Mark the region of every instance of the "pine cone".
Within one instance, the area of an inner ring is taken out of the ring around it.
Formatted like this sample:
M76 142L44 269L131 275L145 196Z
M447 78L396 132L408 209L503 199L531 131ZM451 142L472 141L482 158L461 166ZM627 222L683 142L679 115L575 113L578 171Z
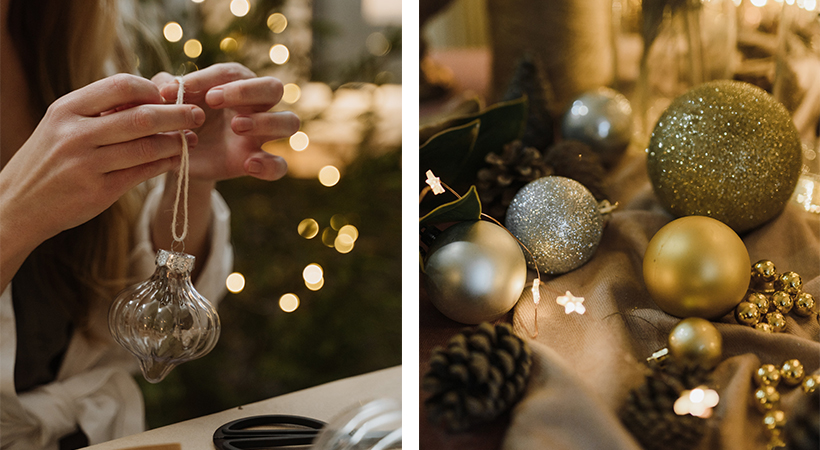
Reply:
M604 167L599 155L592 150L588 145L579 141L566 140L556 144L548 149L544 158L544 162L553 168L554 174L573 179L586 187L599 202L607 197L603 188L603 179L605 175Z
M494 325L483 323L476 327L465 329L450 340L446 348L438 347L434 349L430 360L431 370L422 378L422 388L432 395L424 402L429 420L442 426L451 431L463 431L477 424L492 420L510 408L522 395L527 383L532 362L531 351L524 341L513 334L510 326L506 324Z
M706 429L706 419L688 415L679 416L673 411L674 404L684 390L689 390L709 383L709 372L701 368L685 368L669 360L662 362L653 362L649 364L651 373L646 376L645 383L638 388L631 391L621 414L621 419L625 426L646 450L687 450L695 447L703 437Z
M516 140L504 146L500 155L493 152L488 153L484 160L489 166L478 170L476 187L482 203L483 211L498 220L502 220L509 205L517 192L524 186L530 182L553 174L553 168L546 163L540 151L533 147L525 146L522 141Z
M512 78L501 101L508 101L520 98L524 95L527 95L528 107L526 125L521 139L525 146L541 149L549 147L554 142L554 122L549 110L554 102L552 88L547 79L543 70L531 55L526 55L519 60Z

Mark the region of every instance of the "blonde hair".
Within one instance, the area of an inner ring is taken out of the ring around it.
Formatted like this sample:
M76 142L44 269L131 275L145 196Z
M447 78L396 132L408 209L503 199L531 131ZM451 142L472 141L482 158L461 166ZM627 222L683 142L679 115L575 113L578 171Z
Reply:
M135 72L137 61L135 52L126 45L116 0L11 0L7 23L26 76L30 98L40 119L50 104L59 97L116 72ZM108 209L87 223L63 232L40 245L27 259L28 267L15 277L14 283L39 283L43 279L49 286L39 288L47 295L56 295L61 299L72 318L75 328L92 337L101 331L89 328L89 314L94 306L103 306L111 302L116 293L128 284L128 256L134 244L132 231L144 196L144 189L135 187Z

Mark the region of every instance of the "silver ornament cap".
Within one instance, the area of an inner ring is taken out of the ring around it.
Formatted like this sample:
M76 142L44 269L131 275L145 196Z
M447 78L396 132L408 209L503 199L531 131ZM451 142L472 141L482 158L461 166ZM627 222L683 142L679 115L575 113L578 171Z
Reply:
M550 176L533 181L520 190L513 199L507 211L506 226L533 254L535 261L528 259L528 265L533 268L536 263L540 271L551 274L560 274L568 272L586 263L594 254L599 244L603 232L604 222L596 200L589 190L576 181L564 177Z

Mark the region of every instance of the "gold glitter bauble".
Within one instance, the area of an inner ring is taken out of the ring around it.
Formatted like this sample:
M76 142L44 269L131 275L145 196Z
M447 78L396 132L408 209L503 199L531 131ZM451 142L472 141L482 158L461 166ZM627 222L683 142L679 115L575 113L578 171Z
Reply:
M702 215L712 217L725 223L739 233L752 229L772 219L782 211L795 188L801 167L801 146L799 137L787 110L763 90L747 83L723 80L702 84L675 99L661 116L653 132L647 151L648 173L661 204L675 216Z
M696 366L710 369L718 363L722 356L722 337L720 333L712 323L704 319L693 317L680 321L672 330L668 338L668 347L671 355L679 362L687 366Z
M659 307L669 314L679 317L701 317L707 319L717 319L729 312L743 299L750 281L750 260L744 243L733 230L717 220L701 216L691 216L674 220L659 230L649 242L643 261L643 275L648 292Z

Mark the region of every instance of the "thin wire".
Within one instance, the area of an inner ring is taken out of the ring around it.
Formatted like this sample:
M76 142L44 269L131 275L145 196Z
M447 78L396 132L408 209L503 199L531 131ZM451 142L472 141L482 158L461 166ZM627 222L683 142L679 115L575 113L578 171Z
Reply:
M173 207L172 234L174 241L181 243L184 252L184 240L187 236L188 232L188 198L189 176L189 167L188 142L184 130L178 130L182 141L181 161L177 179L177 190ZM185 91L184 82L182 77L176 77L179 87L176 102L177 106L183 104L183 100ZM181 234L177 236L177 219L179 212L179 205L181 195L183 203L183 225Z

